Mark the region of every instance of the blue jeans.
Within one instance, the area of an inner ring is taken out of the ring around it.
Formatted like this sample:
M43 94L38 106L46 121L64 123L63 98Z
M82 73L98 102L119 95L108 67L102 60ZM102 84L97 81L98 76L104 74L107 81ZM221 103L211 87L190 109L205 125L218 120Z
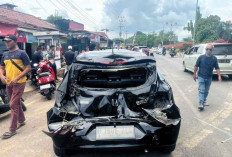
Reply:
M198 89L199 91L199 104L202 104L204 107L204 102L206 101L209 91L212 80L212 77L208 79L205 79L201 77L198 77L198 81L199 85Z

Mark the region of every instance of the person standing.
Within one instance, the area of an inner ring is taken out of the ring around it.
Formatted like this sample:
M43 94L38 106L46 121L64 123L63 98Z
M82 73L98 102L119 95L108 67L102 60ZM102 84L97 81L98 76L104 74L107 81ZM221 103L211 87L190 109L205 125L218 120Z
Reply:
M198 108L199 110L203 110L205 106L208 106L207 99L207 98L212 80L212 77L214 68L215 68L218 75L218 81L221 82L221 78L220 71L217 58L213 55L212 54L214 47L212 44L208 44L206 47L206 54L204 55L199 56L199 57L196 62L194 69L193 79L196 81L197 77L197 70L198 72L198 80L199 88L198 86L199 94L199 104Z
M37 47L37 51L36 49L37 52L33 54L32 59L32 65L35 63L39 64L40 61L44 59L43 58L41 54L42 52L42 48L41 47Z
M2 136L3 140L11 137L16 134L16 130L20 127L24 125L25 125L25 118L24 114L20 100L23 94L26 83L26 77L27 73L29 73L31 69L30 62L29 58L25 51L19 49L17 45L17 37L11 34L5 36L4 40L8 49L9 49L9 52L4 53L1 60L0 73L1 80L3 83L7 85L7 92L9 97L10 103L11 115L11 119L9 131L5 132ZM6 72L6 76L4 76L4 72Z
M57 70L55 60L55 47L56 46L52 45L51 44L50 49L48 52L48 60L50 61L50 65L53 69L55 74L56 80L58 80L57 75Z
M72 50L72 46L68 46L68 50L66 53L65 51L64 58L66 62L65 74L70 68L70 67L74 60L75 54Z

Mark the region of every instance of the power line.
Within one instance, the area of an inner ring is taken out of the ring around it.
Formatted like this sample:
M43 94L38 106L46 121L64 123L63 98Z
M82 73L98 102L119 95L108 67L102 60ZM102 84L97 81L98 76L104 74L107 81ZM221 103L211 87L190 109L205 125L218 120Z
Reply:
M88 17L92 20L97 23L97 21L85 11L74 2L75 1L70 0L70 1L74 3L76 7L77 7ZM69 0L68 0L68 1L69 1Z
M81 11L68 0L66 2L75 10L81 14L86 20L88 20L96 25L98 25L97 22L96 22L92 20L81 12Z
M39 0L36 0L37 4L49 15L49 14L45 8L43 8L43 6L37 1Z
M60 5L61 6L64 8L65 8L65 10L69 11L73 16L77 18L81 21L86 21L84 22L88 24L86 25L89 25L96 26L94 25L85 19L84 19L79 16L77 16L79 15L75 13L71 10L69 10L73 8L69 8L66 4L67 3L65 3L61 0L62 1L57 0L57 1Z

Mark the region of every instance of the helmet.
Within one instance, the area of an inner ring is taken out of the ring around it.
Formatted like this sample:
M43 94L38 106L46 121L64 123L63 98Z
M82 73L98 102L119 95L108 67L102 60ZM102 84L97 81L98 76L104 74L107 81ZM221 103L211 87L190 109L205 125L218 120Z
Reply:
M68 50L72 50L72 46L68 46Z

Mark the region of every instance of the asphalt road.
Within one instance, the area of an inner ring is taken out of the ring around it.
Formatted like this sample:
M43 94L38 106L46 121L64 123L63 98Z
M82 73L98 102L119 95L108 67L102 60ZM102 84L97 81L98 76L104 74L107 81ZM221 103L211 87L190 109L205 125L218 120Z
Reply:
M108 151L103 150L99 151L71 152L71 156L113 156L117 157L144 156L177 157L181 156L186 157L200 157L204 156L211 157L231 157L232 151L232 93L232 80L224 76L222 83L218 83L216 78L213 81L208 99L210 106L205 108L203 112L198 111L197 107L198 103L197 83L192 78L192 74L190 73L183 72L181 58L170 58L170 56L155 56L159 71L162 73L173 89L175 100L180 109L182 117L182 123L177 145L176 150L170 154L165 154L157 152L147 152L143 150L130 150L124 151L120 150ZM42 133L42 130L47 130L46 121L46 112L54 105L54 98L50 101L47 100L38 93L34 92L26 99L25 103L28 109L25 114L27 119L26 126L22 127L15 136L7 140L0 140L0 157L23 157L27 156L38 157L51 157L55 156L53 151L51 138ZM0 134L4 133L8 128L10 120L10 113L3 114L5 115L0 115Z

